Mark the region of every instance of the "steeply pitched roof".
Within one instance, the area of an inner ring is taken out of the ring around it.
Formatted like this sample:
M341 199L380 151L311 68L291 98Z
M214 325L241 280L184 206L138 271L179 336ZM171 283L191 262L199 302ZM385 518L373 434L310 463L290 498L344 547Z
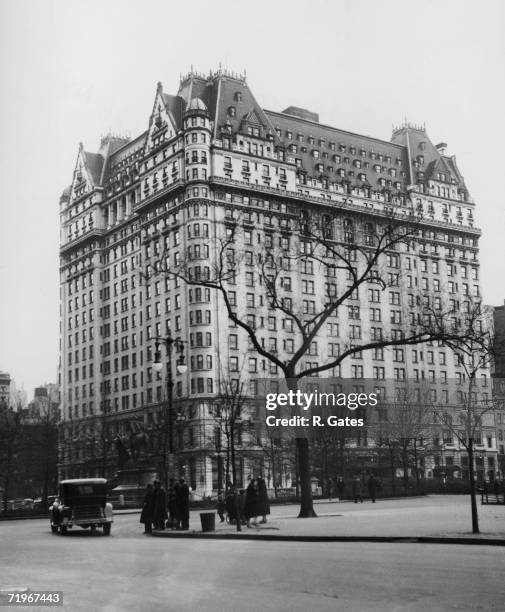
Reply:
M396 143L409 148L412 162L413 182L415 183L418 177L424 175L425 182L431 178L436 178L437 173L444 173L446 176L446 182L451 182L451 178L455 181L458 187L466 191L466 187L462 176L457 167L455 159L444 155L433 144L429 138L424 128L413 126L408 124L399 128L393 132L392 141Z
M104 160L101 154L84 151L84 157L85 165L90 174L94 184L99 186Z

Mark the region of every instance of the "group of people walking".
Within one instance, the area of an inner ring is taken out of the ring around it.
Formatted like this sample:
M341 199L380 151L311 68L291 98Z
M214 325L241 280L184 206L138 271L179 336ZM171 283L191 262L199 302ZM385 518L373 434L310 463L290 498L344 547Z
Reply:
M174 529L189 530L189 488L182 476L178 481L172 478L169 483L168 495L158 479L151 484L147 484L140 520L144 525L145 533L152 533L153 528L157 530L164 530L166 527Z
M363 503L364 487L364 482L359 474L356 474L351 481L351 489L352 497L355 503L359 502ZM343 477L337 477L333 483L330 483L329 490L330 501L333 493L340 500L344 499L346 486L345 481ZM377 492L381 489L381 484L374 474L370 474L366 480L366 486L368 490L368 494L371 501L375 504L377 496Z
M246 489L237 490L231 482L227 483L226 494L221 491L218 495L218 505L217 509L221 522L225 521L225 515L227 515L228 520L232 525L238 520L249 528L253 525L258 525L258 519L261 517L260 523L267 523L267 517L270 513L270 507L268 498L266 482L263 478L253 476Z

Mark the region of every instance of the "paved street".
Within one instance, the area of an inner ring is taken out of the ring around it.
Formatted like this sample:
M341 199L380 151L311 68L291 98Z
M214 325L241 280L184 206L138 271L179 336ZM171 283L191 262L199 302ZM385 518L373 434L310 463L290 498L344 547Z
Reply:
M319 518L315 521L296 520L299 506L289 505L272 506L268 526L268 530L276 530L279 535L336 536L398 536L403 537L436 536L471 537L471 522L469 497L457 495L434 495L425 497L378 500L375 505L367 500L363 503L318 501L314 505ZM481 537L501 538L505 539L505 506L486 505L481 507L479 500L478 509L481 533ZM234 532L234 527L217 524L217 532ZM200 529L199 517L196 512L191 522L191 528ZM244 530L246 534L254 535L255 530Z
M390 611L504 610L505 548L492 546L358 543L316 543L167 539L143 536L138 514L116 515L111 538L78 530L65 537L50 534L47 521L39 520L0 522L0 586L26 586L32 589L64 590L65 610L118 611L250 611L315 610ZM411 500L396 500L354 509L354 504L320 504L318 510L346 506L356 519L361 513L363 525L374 520L387 521L389 515L401 527L400 513L407 517ZM276 507L271 521L282 521L275 516L293 514L294 507ZM421 500L420 512L429 507L428 500ZM449 509L453 501L445 499ZM307 521L307 526L320 519Z

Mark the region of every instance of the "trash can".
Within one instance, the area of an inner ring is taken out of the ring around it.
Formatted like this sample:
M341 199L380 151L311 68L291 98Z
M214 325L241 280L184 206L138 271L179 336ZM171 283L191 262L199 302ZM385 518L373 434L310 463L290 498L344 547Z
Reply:
M202 532L210 532L215 531L215 512L209 512L205 513L200 513L201 524L202 528Z

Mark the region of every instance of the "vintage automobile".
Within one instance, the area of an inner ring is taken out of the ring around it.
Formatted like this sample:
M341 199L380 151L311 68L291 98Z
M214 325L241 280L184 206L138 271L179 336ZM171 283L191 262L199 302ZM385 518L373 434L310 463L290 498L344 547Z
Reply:
M113 518L112 505L106 501L107 489L107 480L102 478L87 478L85 479L70 479L61 481L59 485L59 495L55 500L50 508L50 521L51 531L55 533L59 531L62 535L66 534L68 529L77 526L94 530L98 527L103 527L103 535L110 535Z

